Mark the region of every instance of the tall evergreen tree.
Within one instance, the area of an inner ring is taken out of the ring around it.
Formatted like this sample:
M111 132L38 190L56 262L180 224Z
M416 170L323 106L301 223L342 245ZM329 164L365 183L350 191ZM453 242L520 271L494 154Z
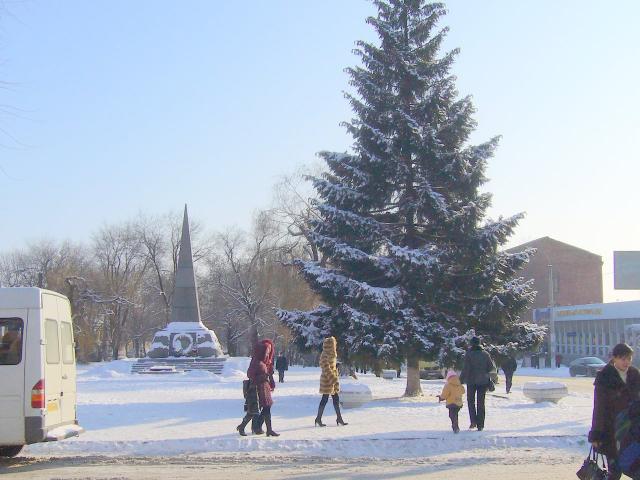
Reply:
M495 350L526 348L541 340L543 331L534 325L518 323L519 314L533 299L532 285L514 274L527 262L532 251L508 253L498 249L505 244L522 215L492 221L485 216L492 197L479 189L486 182L485 167L498 143L497 137L479 145L467 145L475 125L470 97L459 98L450 69L458 50L438 55L448 28L436 30L437 21L446 13L444 5L417 0L375 0L379 15L368 19L380 38L380 46L358 41L356 51L363 65L348 70L356 95L347 95L356 117L344 125L354 138L353 153L320 152L330 170L321 178L311 178L320 198L317 203L319 218L313 221L313 240L330 261L325 267L313 261L297 261L301 273L324 302L312 311L280 311L280 317L307 347L319 345L325 335L336 334L343 356L358 354L380 359L406 359L409 372L405 396L421 395L417 361L422 358L457 364L471 335L479 335Z

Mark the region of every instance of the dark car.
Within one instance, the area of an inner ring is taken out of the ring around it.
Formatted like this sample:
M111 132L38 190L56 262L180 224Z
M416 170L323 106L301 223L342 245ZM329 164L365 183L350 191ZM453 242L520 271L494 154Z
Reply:
M445 374L444 369L437 367L425 367L427 368L420 369L419 372L420 379L426 380L441 379L445 379Z
M571 362L569 368L569 372L572 377L579 375L591 376L595 377L597 373L601 370L607 365L604 361L597 357L584 357L575 360Z

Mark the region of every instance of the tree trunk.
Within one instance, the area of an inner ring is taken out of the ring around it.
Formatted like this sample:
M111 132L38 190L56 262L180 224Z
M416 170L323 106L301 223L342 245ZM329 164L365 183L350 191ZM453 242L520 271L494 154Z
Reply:
M251 323L249 331L250 351L252 351L255 344L258 343L258 331L256 322L254 318L250 318Z
M382 364L378 358L373 361L373 365L372 370L376 377L381 377L382 373Z
M422 396L423 394L420 383L419 368L418 357L414 356L407 356L407 382L404 397L411 397Z
M238 355L238 341L236 337L236 330L229 325L228 324L226 329L227 345L227 352L229 356L233 357Z

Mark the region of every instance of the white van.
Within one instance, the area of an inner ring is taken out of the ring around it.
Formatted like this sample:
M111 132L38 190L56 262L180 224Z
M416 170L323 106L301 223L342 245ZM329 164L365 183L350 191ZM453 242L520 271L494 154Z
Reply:
M74 345L70 306L68 298L55 292L36 288L21 288L0 288L0 456L10 457L18 454L24 445L40 442L59 440L77 435L83 431L78 425L76 411L76 371Z

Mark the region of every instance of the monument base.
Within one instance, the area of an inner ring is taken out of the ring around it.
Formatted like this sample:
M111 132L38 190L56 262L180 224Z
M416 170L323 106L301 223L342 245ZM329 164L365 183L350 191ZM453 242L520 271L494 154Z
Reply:
M172 367L177 371L204 370L220 375L222 374L226 357L206 358L174 358L140 358L137 362L132 365L131 373L149 373L153 372L152 367Z
M150 358L159 359L171 357L190 357L201 358L218 357L223 354L221 346L214 332L208 329L201 322L173 322L168 324L165 328L157 332L154 336L153 342L147 356Z

